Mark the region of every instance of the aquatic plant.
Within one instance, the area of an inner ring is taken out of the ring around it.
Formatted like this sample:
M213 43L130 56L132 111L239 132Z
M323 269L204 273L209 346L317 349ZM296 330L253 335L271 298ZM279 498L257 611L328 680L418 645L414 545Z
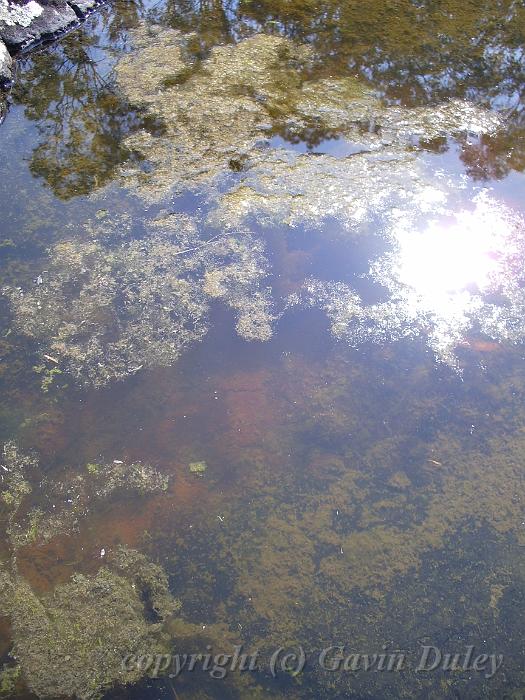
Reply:
M1 570L0 611L9 617L13 631L13 648L10 655L18 662L21 677L28 689L39 697L75 696L82 700L98 699L112 684L137 682L145 673L139 667L123 670L122 661L130 654L144 655L167 652L170 637L163 633L163 621L178 610L179 604L170 596L164 571L134 551L122 550L116 554L116 571L103 566L95 576L73 575L69 582L57 585L49 595L37 596L26 580L17 573L16 565ZM156 611L157 622L148 622L148 605Z
M186 47L191 38L173 30L143 25L133 33L136 49L117 64L117 79L120 89L132 103L144 106L148 113L163 122L166 130L156 135L143 131L132 135L125 143L140 158L136 166L131 163L121 172L125 183L147 200L157 200L182 189L204 189L225 210L220 222L242 221L250 215L275 222L319 224L332 215L349 227L366 216L381 213L381 203L408 208L425 199L426 191L442 189L434 173L426 173L419 166L413 147L438 138L466 133L479 135L495 133L502 124L499 115L458 99L431 107L406 108L385 106L363 82L353 77L311 80L307 71L313 59L311 48L277 36L256 35L231 46L215 47L207 59L197 64L191 64ZM293 142L315 138L319 141L339 137L356 144L356 154L343 158L317 154L316 158L294 152ZM270 137L280 133L291 145L274 148ZM365 191L371 202L363 209ZM396 195L404 194L399 203Z
M79 238L59 242L49 250L49 264L36 285L26 289L11 287L3 289L12 305L16 330L42 343L45 363L52 362L55 368L70 374L79 384L101 386L112 380L132 375L146 367L171 365L185 349L203 337L208 329L209 299L221 299L236 311L238 333L249 340L266 340L271 334L272 313L268 291L260 286L267 272L263 245L243 229L227 230L209 238L201 238L198 222L186 215L170 214L148 222L146 234L139 238L124 238L130 227L129 217L103 218L87 224L88 240Z
M2 471L0 495L7 517L7 532L11 545L15 550L33 542L45 542L60 534L70 534L78 529L80 524L96 505L117 494L135 494L144 496L149 493L166 491L168 487L168 477L160 473L150 465L139 463L127 464L119 460L106 464L87 464L86 473L66 472L62 479L40 479L39 489L46 492L48 505L47 510L40 506L21 508L24 501L33 491L33 485L38 473L38 460L35 455L22 453L13 441L4 445L0 466Z

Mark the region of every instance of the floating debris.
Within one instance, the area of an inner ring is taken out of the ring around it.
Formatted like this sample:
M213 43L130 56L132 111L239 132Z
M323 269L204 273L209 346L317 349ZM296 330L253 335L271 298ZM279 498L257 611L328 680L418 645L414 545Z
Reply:
M197 462L193 462L189 464L189 469L191 473L201 475L205 473L208 467L207 463L203 461L199 461Z

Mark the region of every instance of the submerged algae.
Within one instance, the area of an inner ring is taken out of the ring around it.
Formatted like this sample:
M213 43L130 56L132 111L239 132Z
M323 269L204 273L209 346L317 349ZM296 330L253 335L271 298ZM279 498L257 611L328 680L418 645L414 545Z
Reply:
M166 132L154 136L145 132L131 136L127 146L149 162L150 172L126 170L125 180L147 199L160 199L174 190L216 187L220 181L220 191L213 192L219 208L230 192L233 199L224 220L233 214L242 219L247 214L272 214L275 223L283 219L283 209L298 206L296 223L302 214L319 222L329 216L336 216L351 226L355 211L323 197L347 200L355 187L381 199L388 199L388 187L397 190L404 180L413 181L416 171L414 154L406 153L419 143L459 133L492 134L503 124L498 115L463 101L453 100L434 107L407 108L385 107L369 88L355 78L308 80L308 67L312 59L311 49L287 39L258 34L232 46L218 47L185 79L166 86L164 79L187 68L183 47L187 38L172 30L156 28L149 44L147 28L142 27L135 32L137 51L123 58L117 67L117 83L131 102L144 105L150 114L165 121ZM280 132L291 141L306 138L305 134L335 135L363 145L356 164L325 155L321 164L287 150L272 149L270 137ZM389 162L400 159L400 170L389 168ZM224 176L229 172L238 174L230 183ZM377 164L381 156L386 164ZM428 188L433 183L428 175Z
M269 340L275 318L270 289L261 286L269 270L264 253L264 242L244 229L245 221L317 228L334 218L353 234L378 222L379 233L388 240L392 227L405 218L412 222L436 209L444 211L454 189L446 175L427 171L419 158L423 141L460 132L493 133L502 123L497 115L457 100L432 108L386 107L356 78L307 80L312 51L289 40L259 34L232 46L216 47L207 58L194 66L187 50L188 37L172 30L142 25L134 32L137 51L122 58L117 67L117 82L128 98L165 123L165 130L155 135L141 131L131 137L128 147L150 162L146 169L141 164L128 181L144 199L160 199L173 191L204 189L211 209L205 222L180 214L163 214L157 219L131 223L130 216L105 216L86 224L88 239L77 237L59 242L48 250L50 262L36 287L4 289L12 304L15 330L41 343L46 354L59 362L52 371L70 373L78 384L100 386L153 366L171 366L186 349L206 335L211 300L220 299L236 312L238 335L248 340ZM311 130L336 134L363 145L360 151L341 159L327 154L300 154L287 147L271 148L271 135L282 131L292 140ZM382 325L404 326L408 313L394 302L362 313L363 321L376 315ZM214 226L211 238L200 235L205 226Z
M294 626L294 610L309 604L303 593L313 588L306 583L313 574L323 583L321 598L326 595L347 606L349 590L368 596L382 605L395 577L418 569L425 554L440 547L459 528L474 530L485 525L523 546L525 535L522 525L522 504L519 497L523 480L521 465L525 444L522 433L486 439L481 446L466 451L459 437L441 431L417 456L417 470L413 463L409 474L416 471L419 484L404 471L396 471L398 462L402 465L416 458L406 454L406 436L402 434L381 443L367 438L368 418L361 400L362 417L342 412L340 430L345 435L357 433L365 445L353 447L350 439L342 457L314 453L306 469L309 475L317 460L324 476L322 496L311 484L308 490L300 483L295 486L301 494L300 502L283 495L268 493L252 497L250 503L257 520L244 525L249 541L231 545L238 554L239 590L250 596L252 604L261 616L273 621L278 628L287 624ZM321 374L318 379L319 390L308 390L310 422L326 422L328 430L335 430L334 416L339 410L327 377ZM329 412L321 413L330 395ZM278 550L267 545L272 541L279 541ZM399 511L405 513L400 523Z
M523 409L517 387L523 384L523 364L507 384L467 386L445 370L435 382L436 367L427 355L426 367L397 364L393 372L379 350L369 351L382 359L380 367L355 353L340 352L341 362L302 367L301 360L291 355L287 361L289 387L276 376L278 385L294 403L294 417L270 434L280 448L280 459L273 460L267 448L257 460L235 450L231 467L239 477L240 500L221 505L221 518L192 516L192 532L177 536L177 557L181 589L192 607L238 627L245 644L269 656L283 641L306 645L316 654L333 640L347 641L353 650L379 652L385 644L418 655L418 640L423 636L438 640L449 633L455 635L453 650L494 638L497 650L509 655L509 671L514 675L521 656L519 637L512 641L505 637L507 621L494 622L491 602L494 584L511 577L507 566L492 566L499 556L523 571L523 453ZM386 674L318 674L318 669L308 669L301 697L333 697L334 686L341 695L366 692L371 683L376 697L439 697L441 677L430 675L420 690L418 677ZM447 677L462 697L476 698L477 681L460 674ZM435 579L437 569L462 584L459 590ZM479 408L481 391L491 391L491 414ZM202 552L202 541L214 541L213 557ZM492 683L502 693L507 681L503 674ZM216 599L225 600L223 590L227 589L226 611L216 608ZM516 598L525 578L515 575ZM422 435L425 424L434 426L434 435ZM485 545L494 541L494 550L488 559ZM456 610L465 610L465 615L455 619ZM166 556L174 541L167 539ZM418 595L406 596L407 587Z
M420 166L415 154L386 148L379 151L358 153L341 159L324 154L302 155L283 149L255 154L237 186L222 195L215 210L211 215L210 220L224 224L229 221L238 223L253 218L266 225L284 224L291 227L323 228L329 220L335 220L353 234L370 225L374 219L382 216L388 218L393 207L397 207L414 217L444 203L449 186L448 179L442 176L429 177Z
M0 698L11 698L16 696L17 685L20 681L21 669L19 665L13 666L4 665L0 673Z
M11 442L4 445L2 462L0 466L3 471L1 476L3 488L1 497L7 509L7 534L14 550L36 541L45 542L60 534L70 534L78 529L80 523L95 505L120 492L142 495L168 489L168 478L148 464L136 463L87 464L87 475L68 472L62 480L41 479L37 487L46 493L48 505L47 509L38 506L22 510L23 502L33 491L32 483L38 474L38 461L35 455L22 454L15 443Z
M1 497L3 502L12 513L16 513L26 495L32 492L31 486L27 478L29 472L35 472L38 466L38 461L34 455L21 455L15 442L9 442L4 445L3 448L0 478L2 486L1 491Z
M423 223L405 221L398 211L385 235L390 238L392 250L371 263L368 277L389 292L389 300L367 305L351 286L342 282L328 282L315 279L305 280L302 291L288 298L288 306L300 305L324 309L330 321L333 336L354 346L370 341L377 343L423 336L439 360L454 367L458 366L457 349L462 344L468 344L467 335L476 332L496 342L525 343L525 298L522 282L522 271L517 261L525 252L525 221L514 212L491 197L484 191L473 197L473 208L452 213L442 219L429 218ZM460 262L453 262L455 255Z
M145 105L149 113L161 119L167 131L158 137L142 131L126 140L126 146L153 165L151 174L127 169L125 177L128 183L137 185L139 193L147 199L159 199L174 189L195 188L230 170L232 158L241 161L260 136L260 127L270 116L271 110L284 111L291 94L299 85L297 68L307 60L309 51L283 39L261 35L250 38L235 46L214 47L208 59L188 74L188 63L184 56L184 47L189 38L173 30L142 25L134 34L137 50L122 59L116 69L118 85L132 103Z
M424 216L440 213L449 216L457 205L457 190L465 187L464 181L433 170L420 155L437 140L460 136L475 138L497 133L503 125L502 116L463 100L449 100L435 106L409 108L385 105L356 77L310 79L307 70L313 58L312 50L287 39L258 34L233 46L216 48L182 80L163 83L162 74L187 68L184 47L187 38L175 31L155 28L153 44L145 46L149 29L142 27L136 31L137 53L123 58L117 69L118 84L130 100L144 105L151 114L166 121L165 133L132 137L147 140L135 149L152 162L152 171L139 173L133 182L139 196L160 198L183 187L205 189L211 205L208 221L219 228L254 220L261 224L319 228L334 219L353 235L362 230L369 233L371 228L390 245L395 243L396 229L418 229ZM473 297L450 318L441 319L419 300L414 304L393 271L386 285L392 299L369 308L340 283L308 281L305 286L310 305L324 306L333 319L334 335L356 341L420 335L431 324L429 343L440 358L454 365L454 347L464 340L464 332L471 328L482 303ZM293 142L339 137L357 147L352 154L338 157L325 153L299 153L293 149ZM253 304L263 312L261 337L269 337L271 329L264 321L269 300L253 297ZM224 121L210 118L220 102L226 106ZM155 57L152 68L140 59L142 49ZM502 318L506 312L493 307L491 316ZM284 137L274 148L271 137L277 133ZM290 308L297 300L292 297L283 304ZM387 261L395 266L395 255ZM377 273L376 281L385 284Z
M18 662L22 676L29 690L39 697L73 696L83 700L98 698L113 684L137 682L144 674L144 669L123 669L123 660L130 654L146 655L166 652L170 638L164 633L162 622L179 609L179 604L169 594L165 573L137 552L123 549L116 554L117 574L109 568L102 567L95 576L74 575L69 582L56 586L52 593L39 598L28 584L16 571L16 565L11 573L2 570L2 590L0 594L0 608L12 621L14 644L11 654ZM155 623L148 622L147 604L152 604L158 617Z
M154 612L159 620L164 620L180 610L180 602L174 599L170 592L167 575L160 566L149 561L146 556L135 550L120 545L110 556L110 561L113 567L121 574L136 581L142 594L142 598L150 610Z
M189 469L190 473L197 474L201 475L205 473L208 467L207 463L203 461L198 461L200 462L193 462L189 464Z
M148 465L134 464L88 465L88 475L74 475L62 482L40 481L39 486L47 491L48 500L61 500L62 504L45 512L38 507L21 514L24 498L31 493L30 479L38 474L36 457L21 454L14 442L4 445L2 469L3 500L9 509L7 530L12 550L11 560L0 567L0 613L11 620L14 647L9 655L17 661L21 677L30 691L41 697L74 696L84 700L100 697L107 688L116 683L129 683L139 680L146 670L138 668L124 670L122 662L127 654L148 654L167 651L170 639L162 624L181 607L171 594L165 572L139 552L122 547L107 553L105 564L95 576L74 575L69 582L56 586L51 593L39 597L18 571L17 552L20 547L36 540L41 542L62 533L71 533L93 505L118 490L145 492L167 489L167 479Z
M40 284L25 290L12 287L4 289L12 304L16 330L43 343L46 354L51 357L80 384L100 386L136 373L144 367L171 365L188 346L202 338L208 330L209 299L218 297L236 311L238 333L249 340L266 340L271 334L272 317L268 292L260 285L267 273L263 245L243 229L228 229L209 239L201 239L198 221L182 214L171 214L146 222L143 237L123 240L121 228L129 228L129 218L91 222L86 225L88 240L74 239L58 243L49 250L50 262Z
M48 498L54 501L49 509L45 510L39 507L32 508L23 520L13 523L8 530L12 544L17 548L35 541L43 543L61 534L70 534L79 530L80 525L95 506L117 494L136 494L140 496L161 491L166 491L168 487L168 477L161 474L148 464L137 463L117 465L113 464L104 465L88 465L89 477L83 475L67 476L58 482L43 481L42 486L46 487Z
M98 241L68 241L57 244L50 252L50 269L42 284L25 292L20 289L8 289L15 311L15 322L22 333L49 343L46 348L49 354L58 358L79 383L102 385L114 378L120 378L133 373L138 366L157 361L161 363L175 359L187 344L199 338L204 331L202 321L205 311L202 299L192 299L188 282L178 277L176 268L171 275L154 276L155 268L161 264L166 247L164 240L158 239L140 248L135 242L121 249L108 250ZM122 304L121 310L115 308L120 296ZM161 302L153 305L152 298Z
M396 639L404 645L411 631L417 639L436 631L440 636L457 629L459 642L478 632L474 609L449 602L454 595L449 586L429 585L424 579L424 558L433 557L430 563L448 583L449 569L438 564L463 547L460 535L475 526L469 519L471 511L479 522L489 521L510 540L518 532L521 516L519 508L521 449L501 466L496 459L488 467L486 449L465 456L464 446L444 432L427 444L432 466L424 458L412 465L429 487L413 482L404 470L407 453L403 438L379 441L359 458L359 448L342 448L337 455L315 455L300 466L309 478L315 468L317 489L303 482L296 492L283 494L283 479L274 479L263 459L243 465L259 486L262 472L270 477L263 489L253 488L248 508L232 508L224 519L214 520L217 529L200 537L198 547L202 553L204 542L217 541L219 552L199 575L211 586L210 568L223 556L232 592L227 599L222 588L213 599L221 601L216 614L224 617L267 647L288 640L350 639L359 650L379 649L390 636L394 616L407 624ZM402 207L412 207L422 191L416 157L406 146L434 134L435 124L427 125L421 134L411 122L406 133L387 134L388 118L385 114L378 134L367 122L366 148L374 151L343 160L314 155L299 158L289 149L260 155L236 150L225 166L244 184L221 200L225 221L251 213L269 223L317 224L328 212L351 228L367 222L376 212L389 217L387 189L396 178L395 193ZM333 334L351 343L426 333L434 321L426 312L414 314L396 295L401 280L389 273L394 300L388 305L366 306L351 286L309 281L302 297L305 305L323 306L333 322ZM351 432L360 446L371 426L359 421L366 409L382 422L384 404L364 404L375 382L369 373L365 382L344 387L355 399L355 416L335 410L329 394L352 370L345 366L329 378L319 372L320 388L301 423L319 427L326 449L337 450L331 437ZM360 141L362 128L355 128L337 98L332 106L329 96L347 88L315 81L302 87L299 114L281 124L282 114L272 110L269 132L298 138L311 128L316 139L328 126ZM352 675L332 673L315 687L308 677L297 696L318 698L352 694L414 698L397 674ZM514 601L510 596L493 601L494 573L485 574L487 567L480 554L471 580L461 571L462 593L480 585L480 598L485 594L484 576L490 579L491 603L501 612ZM201 275L205 297L229 300L232 275L223 276L222 265ZM447 693L470 697L463 676L448 682L437 675L434 689L427 692L426 680L416 682L422 698L441 698ZM152 90L152 94L190 82L198 67L186 66ZM515 314L503 308L492 320L520 333L519 305ZM140 194L152 196L145 186L156 182L157 172L136 174ZM379 153L389 157L389 171L370 175L372 161ZM357 111L358 93L352 106L354 119L370 120L368 96L363 99L362 118ZM159 159L166 168L166 188L186 174L168 170L169 159ZM380 464L387 472L387 489L370 475ZM321 95L325 108L320 129L312 124L323 105L307 103ZM240 697L268 697L270 691L245 688ZM425 616L432 602L444 619L438 622ZM111 580L107 588L127 595L130 591ZM122 571L134 569L134 557L128 553ZM406 422L407 405L401 401L398 411ZM103 465L92 465L88 472L95 474L104 471ZM159 604L148 598L148 606L156 615ZM319 175L315 188L302 181ZM218 683L219 688L210 697L230 692ZM453 611L459 611L457 628L452 627ZM185 249L202 243L187 238ZM403 393L400 381L388 391ZM241 598L245 609L231 614ZM490 455L496 455L501 446L493 442ZM301 434L300 451L302 460L306 441ZM267 454L271 436L258 453ZM190 559L188 569L192 574L199 569ZM241 95L250 97L250 89L240 88ZM212 166L201 176L207 179L214 170ZM111 321L106 338L113 342ZM456 340L472 327L465 324ZM361 170L369 174L369 180L358 177ZM189 540L189 532L182 533L179 541ZM263 305L263 318L268 319L268 308ZM287 690L285 697L295 697L295 691ZM95 580L88 577L84 592ZM100 253L109 249L105 238ZM434 202L423 202L429 212ZM182 115L191 123L191 111ZM453 134L456 122L446 127ZM139 365L128 363L132 373ZM45 329L39 337L47 343ZM468 551L479 551L477 542ZM405 177L410 184L403 190Z

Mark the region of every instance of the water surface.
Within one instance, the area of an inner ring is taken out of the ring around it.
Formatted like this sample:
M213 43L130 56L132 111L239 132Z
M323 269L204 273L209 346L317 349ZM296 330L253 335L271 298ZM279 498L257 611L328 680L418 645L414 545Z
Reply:
M302 2L115 2L59 43L22 59L0 135L0 312L0 439L3 443L0 644L4 697L211 698L522 698L524 691L523 622L525 594L524 428L525 365L523 48L525 13L520 3ZM200 658L194 671L125 669L119 661L132 654L232 654L238 646L259 659L258 669L213 678ZM363 657L331 670L319 661L323 649L342 646L347 655L406 655L399 670L365 669ZM416 671L424 648L458 656L457 667ZM279 649L307 657L299 673L294 659L271 675L271 656ZM477 670L464 658L486 656Z

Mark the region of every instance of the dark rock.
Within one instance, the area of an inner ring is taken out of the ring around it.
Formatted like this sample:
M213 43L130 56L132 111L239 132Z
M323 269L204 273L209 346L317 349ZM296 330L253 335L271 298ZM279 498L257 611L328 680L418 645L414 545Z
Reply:
M54 39L61 33L78 23L77 13L63 0L30 0L24 4L15 3L14 0L0 0L0 37L11 51L21 51L35 44Z
M12 81L12 59L4 43L0 41L0 89L5 89L9 87Z
M73 8L79 18L83 18L92 12L101 4L99 0L68 0L68 4Z

